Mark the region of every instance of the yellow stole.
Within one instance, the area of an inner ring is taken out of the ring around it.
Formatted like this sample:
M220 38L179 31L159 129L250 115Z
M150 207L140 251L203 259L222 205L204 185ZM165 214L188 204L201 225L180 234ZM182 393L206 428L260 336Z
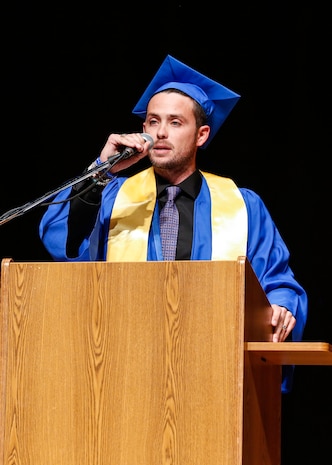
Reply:
M153 168L151 167L136 174L125 181L118 192L113 208L108 239L107 261L147 261L148 237L156 201L156 183ZM210 173L202 172L210 190L211 200L212 238L212 260L235 260L240 256L245 256L247 247L247 213L245 204L240 192L235 184L231 179L218 176Z

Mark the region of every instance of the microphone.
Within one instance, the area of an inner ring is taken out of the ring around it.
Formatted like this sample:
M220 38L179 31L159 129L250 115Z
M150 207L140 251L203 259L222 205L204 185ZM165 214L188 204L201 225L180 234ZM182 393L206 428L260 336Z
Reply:
M138 153L139 153L135 148L129 147L125 147L123 151L118 155L118 159L126 159ZM149 148L150 150L153 146L154 142L152 136L146 133L142 133L141 135L146 142L149 141L150 145L149 144Z
M129 147L124 146L124 150L108 157L107 161L103 162L99 161L99 162L96 161L89 166L87 170L88 174L95 173L100 173L99 178L103 178L107 173L115 164L121 160L126 159L138 153L139 153L135 148ZM146 142L149 142L149 149L153 148L154 142L152 136L146 133L142 133L140 134Z

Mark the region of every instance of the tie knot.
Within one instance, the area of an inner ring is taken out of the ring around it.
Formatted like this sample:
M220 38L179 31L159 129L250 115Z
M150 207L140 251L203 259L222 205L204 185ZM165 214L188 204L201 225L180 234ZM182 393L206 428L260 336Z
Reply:
M180 192L181 188L177 186L169 186L166 188L167 192L167 199L170 200L174 200Z

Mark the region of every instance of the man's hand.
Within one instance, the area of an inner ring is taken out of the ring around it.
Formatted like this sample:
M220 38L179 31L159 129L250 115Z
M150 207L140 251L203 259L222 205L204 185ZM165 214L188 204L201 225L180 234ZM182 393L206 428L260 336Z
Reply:
M113 173L120 171L129 167L136 163L141 159L145 157L148 153L150 148L151 142L144 139L140 133L132 133L130 134L111 134L108 138L107 142L102 150L100 156L100 160L105 163L108 159L108 158L118 153L121 153L124 147L130 147L136 150L137 154L133 155L128 158L118 161L110 171Z
M271 323L274 329L273 334L273 342L283 342L287 337L295 326L296 322L295 318L292 314L287 308L280 306L276 304L272 304L271 306L273 310Z

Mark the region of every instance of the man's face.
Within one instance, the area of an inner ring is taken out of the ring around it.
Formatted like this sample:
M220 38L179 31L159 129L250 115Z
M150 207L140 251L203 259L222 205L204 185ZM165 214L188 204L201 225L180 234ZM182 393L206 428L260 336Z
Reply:
M177 169L181 168L191 169L195 169L197 147L203 144L208 136L209 131L205 134L201 135L201 128L197 129L194 111L194 104L191 98L174 92L162 92L153 96L148 105L146 118L143 125L144 131L152 136L154 140L154 145L149 154L150 160L153 166L163 169Z

